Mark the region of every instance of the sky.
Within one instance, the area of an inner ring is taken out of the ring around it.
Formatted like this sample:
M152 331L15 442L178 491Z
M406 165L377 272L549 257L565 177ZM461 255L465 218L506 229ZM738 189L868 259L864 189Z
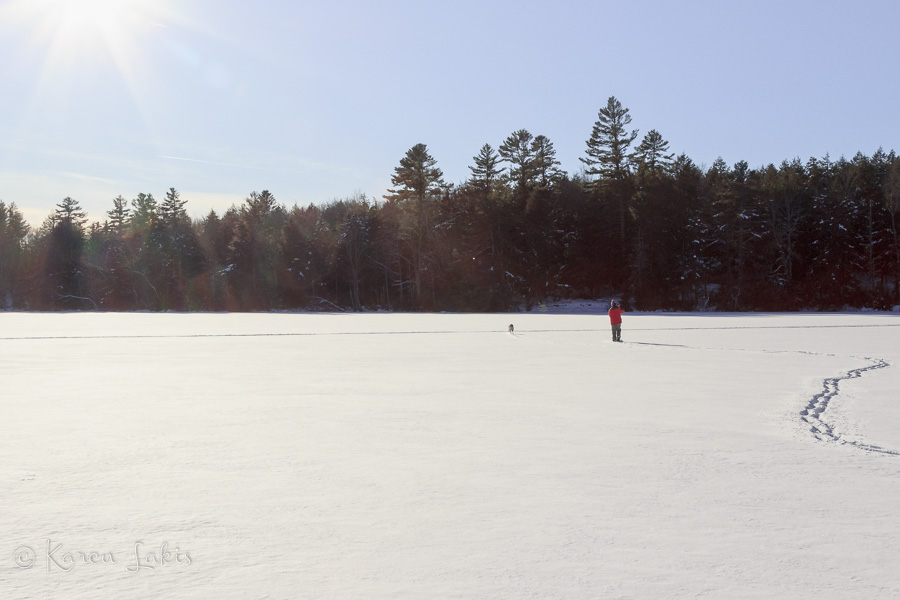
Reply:
M251 192L266 189L287 206L325 203L362 194L380 201L401 158L414 144L425 143L450 184L467 180L474 157L486 142L495 148L519 128L550 138L565 171L576 174L599 109L614 95L629 110L640 137L656 128L675 151L706 167L721 156L729 165L744 159L754 168L795 158L870 155L879 148L900 150L900 77L895 44L900 5L892 1L653 1L561 0L553 3L518 0L431 2L412 1L296 0L0 0L0 201L15 202L31 225L38 226L66 195L77 199L93 221L102 221L118 194L130 200L143 191L161 199L169 188L177 188L194 218L241 203Z

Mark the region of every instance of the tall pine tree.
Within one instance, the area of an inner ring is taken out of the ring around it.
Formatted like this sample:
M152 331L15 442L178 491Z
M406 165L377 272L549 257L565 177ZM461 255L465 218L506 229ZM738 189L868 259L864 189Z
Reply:
M523 195L532 187L535 178L533 137L531 133L522 128L508 136L499 148L499 153L503 161L509 164L509 177L514 182L516 194Z
M633 153L633 157L637 165L639 170L644 170L649 173L666 173L673 165L674 153L668 153L669 145L657 130L651 129L644 137Z
M421 306L423 285L423 277L427 260L425 253L434 201L447 189L441 170L436 166L437 162L429 153L425 144L419 143L409 149L396 168L391 180L396 189L389 190L390 194L385 198L398 204L406 216L407 225L405 229L412 253L410 258L413 281L414 302ZM403 275L398 272L397 277L402 282Z
M623 107L620 101L611 95L605 108L600 109L590 137L587 141L586 156L579 158L585 166L585 174L588 178L586 185L590 190L608 193L616 205L619 219L619 247L626 245L626 219L628 203L631 196L630 182L631 162L628 150L638 134L637 130L627 131L627 126L632 122L628 109Z
M474 165L468 167L473 174L469 181L474 188L483 193L485 198L490 193L504 170L500 165L501 158L489 144L484 144L477 155L473 157Z
M586 157L579 158L585 165L585 175L594 178L589 185L601 185L605 182L622 180L628 176L630 168L629 148L638 135L638 130L626 131L632 120L628 109L623 107L620 101L611 95L605 108L600 109L590 137L587 141Z

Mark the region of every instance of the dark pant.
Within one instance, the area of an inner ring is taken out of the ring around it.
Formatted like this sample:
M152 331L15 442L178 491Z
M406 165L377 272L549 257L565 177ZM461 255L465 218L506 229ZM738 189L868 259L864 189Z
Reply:
M612 341L621 341L621 323L617 324L612 324Z

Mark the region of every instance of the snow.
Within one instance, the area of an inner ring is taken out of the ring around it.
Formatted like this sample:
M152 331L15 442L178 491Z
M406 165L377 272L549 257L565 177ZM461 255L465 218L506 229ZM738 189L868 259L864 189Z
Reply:
M900 410L895 395L900 386L900 316L893 314L625 314L622 344L612 343L603 301L545 306L519 314L0 314L0 344L3 418L0 422L0 597L7 598L795 598L897 598L900 589ZM828 396L819 419L833 435L814 434L809 406Z

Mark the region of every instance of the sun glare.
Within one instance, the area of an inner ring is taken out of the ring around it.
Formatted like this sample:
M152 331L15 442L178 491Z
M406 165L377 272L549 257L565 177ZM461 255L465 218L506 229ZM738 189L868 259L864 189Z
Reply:
M98 34L104 37L127 25L127 5L119 0L56 0L50 8L53 12L58 24L58 34L67 39L86 42Z
M162 2L147 0L13 0L2 7L3 18L9 17L29 32L32 45L44 49L49 65L68 66L81 62L111 59L121 66L141 36L159 25L156 19Z
M97 88L96 82L102 81L116 89L126 88L133 107L149 131L152 121L147 103L147 90L154 86L155 45L152 39L165 31L169 24L180 22L178 14L168 9L172 0L0 0L0 32L10 44L19 42L14 55L6 58L28 66L31 77L31 87L20 91L30 97L18 121L22 136L27 135L29 123L39 126L51 115L66 115L76 101Z

